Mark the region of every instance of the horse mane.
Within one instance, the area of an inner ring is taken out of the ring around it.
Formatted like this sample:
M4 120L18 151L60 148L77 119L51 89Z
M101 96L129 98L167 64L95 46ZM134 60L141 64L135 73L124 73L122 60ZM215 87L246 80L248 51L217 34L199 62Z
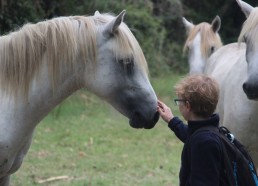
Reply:
M258 23L258 7L255 7L251 12L250 14L244 23L240 34L238 38L238 42L240 43L240 42L244 41L245 36L248 35L249 38L251 38L256 41L258 38L258 33L257 29L255 29L253 28L257 27ZM249 31L254 30L251 32ZM255 30L255 32L253 31Z
M220 38L217 33L213 33L215 32L213 31L210 24L205 22L199 24L194 26L190 31L188 35L188 37L185 43L183 51L185 52L187 49L187 47L192 40L196 37L196 36L200 31L201 37L201 50L203 56L204 54L204 57L208 57L209 55L210 50L209 46L213 45L218 47L222 46L222 42Z
M106 23L114 18L109 13L96 16L79 16L61 17L39 22L35 24L28 23L16 31L0 37L0 85L6 93L14 94L18 92L27 95L33 78L37 78L41 66L45 63L47 66L50 78L52 82L53 88L55 88L60 74L59 73L60 65L68 65L68 69L72 69L76 64L76 58L78 54L82 55L85 63L94 63L96 60L97 49L96 38L96 34L98 31L98 26ZM118 58L129 53L127 51L132 51L131 55L135 57L137 61L141 62L140 66L147 72L147 64L142 51L137 41L127 26L123 23L122 23L115 34L112 40L112 49L114 54Z

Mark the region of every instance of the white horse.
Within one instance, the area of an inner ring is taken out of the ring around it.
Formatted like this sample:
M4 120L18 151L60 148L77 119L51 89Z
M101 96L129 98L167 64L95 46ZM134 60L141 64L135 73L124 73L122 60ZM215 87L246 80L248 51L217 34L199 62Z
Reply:
M247 148L250 152L256 165L258 165L258 129L257 125L258 119L258 58L258 8L254 8L248 4L240 0L237 0L237 2L245 14L247 18L239 37L239 42L226 45L222 47L209 58L205 71L205 73L211 75L219 82L221 91L217 110L221 117L221 123L229 128L236 136ZM241 43L242 40L246 43Z
M157 98L151 85L148 79L148 73L147 64L143 53L137 41L123 20L126 11L122 11L117 17L107 14L101 14L97 11L94 16L87 17L83 16L62 17L33 24L27 24L17 31L4 36L0 37L0 155L0 185L5 186L9 185L10 175L17 171L21 165L24 157L29 149L34 129L37 125L53 108L78 89L85 88L110 104L130 120L130 125L135 128L144 128L149 129L154 127L159 117L156 110L157 104Z
M186 29L187 33L187 38L184 47L184 53L187 53L188 57L189 69L189 73L192 74L199 73L203 73L204 71L205 66L209 57L218 49L222 46L222 43L220 37L218 33L219 30L221 25L221 21L218 15L213 20L211 24L204 22L195 25L184 18L183 19L183 23Z

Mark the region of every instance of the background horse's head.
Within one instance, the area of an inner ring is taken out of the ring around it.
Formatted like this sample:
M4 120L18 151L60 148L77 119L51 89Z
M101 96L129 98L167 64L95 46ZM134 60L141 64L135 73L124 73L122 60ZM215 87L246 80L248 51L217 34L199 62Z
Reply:
M93 70L86 70L85 77L86 86L97 95L108 102L121 113L130 119L130 125L135 128L152 128L158 120L159 116L156 111L157 99L153 89L148 79L148 73L147 64L143 52L134 36L123 21L125 11L123 11L116 17L106 14L102 15L97 11L93 17L94 21L97 27L96 32L96 60L94 64L92 64Z
M246 43L246 58L248 69L247 67L248 75L247 80L245 81L243 85L243 89L249 99L258 100L258 8L255 8L248 4L240 0L237 0L237 2L247 18L247 19L244 24L238 39L239 42L243 42L242 41Z
M189 66L190 67L189 72L190 74L199 73L203 73L204 69L205 66L208 59L218 48L222 46L222 43L219 35L218 32L220 28L221 22L219 16L216 16L212 22L211 24L204 22L197 25L194 25L184 18L183 19L183 23L186 29L187 33L188 36L184 46L184 52L186 52L188 56L188 60Z

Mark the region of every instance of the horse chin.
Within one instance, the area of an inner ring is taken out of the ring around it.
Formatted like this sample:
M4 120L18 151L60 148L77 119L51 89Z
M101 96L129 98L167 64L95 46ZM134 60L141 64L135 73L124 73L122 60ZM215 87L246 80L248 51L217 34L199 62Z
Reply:
M134 119L130 119L129 122L130 126L133 128L139 129L144 127L143 126L142 123L138 122L137 123Z
M247 96L249 100L258 101L258 95L254 95L256 96L252 95L251 96L249 95Z
M138 115L137 115L129 120L129 123L132 128L136 128L137 129L141 128L148 129L152 129L158 121L159 119L159 114L157 111L154 115L154 116L151 120L147 121L142 117Z
M247 94L246 92L246 95L249 100L258 101L258 94Z

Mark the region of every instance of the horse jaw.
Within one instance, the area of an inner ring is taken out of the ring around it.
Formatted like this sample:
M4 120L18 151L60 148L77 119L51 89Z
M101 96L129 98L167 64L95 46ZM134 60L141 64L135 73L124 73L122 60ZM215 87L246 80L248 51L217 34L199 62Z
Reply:
M140 129L140 128L149 129L153 128L158 121L159 119L159 114L156 109L157 107L157 99L155 95L154 90L150 95L149 91L147 91L141 90L140 94L146 96L144 97L138 97L138 93L136 91L135 93L130 91L126 92L125 91L121 94L122 89L121 91L118 91L112 95L107 98L106 101L120 113L126 117L129 121L130 126L133 128ZM132 97L133 94L137 95L136 96L136 97Z

